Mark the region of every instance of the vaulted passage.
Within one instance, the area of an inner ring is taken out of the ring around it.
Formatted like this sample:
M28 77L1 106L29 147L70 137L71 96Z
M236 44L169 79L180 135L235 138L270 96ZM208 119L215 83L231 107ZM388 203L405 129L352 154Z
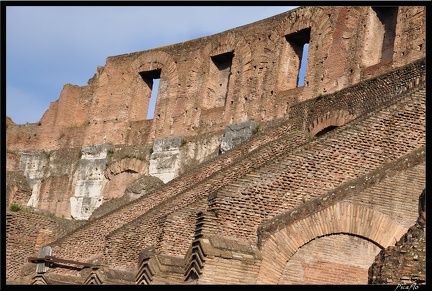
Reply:
M277 284L324 284L328 285L337 284L364 284L368 279L368 270L377 253L381 250L378 246L367 240L361 237L339 233L315 238L298 249L294 255L288 260Z
M259 284L269 284L286 283L291 284L325 282L329 284L339 284L342 280L336 281L338 276L331 278L332 273L339 273L340 277L353 276L347 281L354 282L366 281L367 275L367 270L371 260L376 256L379 250L393 244L397 240L402 237L406 230L390 217L382 213L360 205L344 202L340 202L312 215L277 230L264 244L260 251L264 254L258 281ZM351 257L351 261L342 261L338 256L343 256L344 252ZM354 249L363 253L361 257L351 255ZM334 272L327 272L330 265ZM267 271L271 268L271 273Z

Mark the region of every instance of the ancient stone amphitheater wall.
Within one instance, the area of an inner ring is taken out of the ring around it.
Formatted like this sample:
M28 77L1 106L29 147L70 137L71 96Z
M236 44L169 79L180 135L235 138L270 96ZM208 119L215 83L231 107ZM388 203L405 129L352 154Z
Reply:
M44 215L26 212L7 213L7 280L12 283L55 284L175 284L179 283L290 284L366 283L374 257L398 241L416 221L418 196L425 186L426 8L422 6L377 7L365 6L319 7L303 7L260 21L213 35L159 48L109 57L85 86L65 85L57 101L53 102L38 124L16 125L8 121L6 136L7 156L7 206L23 205ZM57 265L35 275L35 264L26 261L48 244L55 256L69 263L93 264L92 269ZM150 96L155 89L158 93L154 118L147 119ZM308 47L306 72L303 81L299 72L306 43ZM57 219L62 217L80 222L70 229L62 224ZM160 79L158 88L153 87L154 79ZM409 278L424 278L421 272ZM151 184L146 188L139 181Z

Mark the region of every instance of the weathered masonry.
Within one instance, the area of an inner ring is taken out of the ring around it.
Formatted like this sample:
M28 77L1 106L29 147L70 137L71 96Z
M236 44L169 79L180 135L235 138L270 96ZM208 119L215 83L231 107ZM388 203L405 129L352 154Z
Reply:
M150 50L109 57L84 87L66 84L58 100L52 103L38 124L7 125L7 255L6 268L7 284L366 284L425 284L425 221L420 219L426 212L419 205L425 195L426 8L422 6L327 6L300 8L218 34ZM385 252L398 256L399 270L386 269ZM152 91L157 91L154 118L147 119Z

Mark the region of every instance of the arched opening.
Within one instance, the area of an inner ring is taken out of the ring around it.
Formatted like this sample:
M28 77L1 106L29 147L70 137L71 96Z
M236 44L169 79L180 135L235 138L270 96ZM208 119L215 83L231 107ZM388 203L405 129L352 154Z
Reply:
M329 126L321 130L315 134L315 137L319 137L322 136L327 133L337 128L339 126L332 125L330 126Z

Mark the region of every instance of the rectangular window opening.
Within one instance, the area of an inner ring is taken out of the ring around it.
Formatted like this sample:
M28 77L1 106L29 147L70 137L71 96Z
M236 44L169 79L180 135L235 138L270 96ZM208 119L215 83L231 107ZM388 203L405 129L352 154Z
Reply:
M307 28L291 34L285 36L286 40L291 47L293 51L293 55L292 56L295 60L292 71L293 74L296 74L296 76L289 76L295 78L296 78L296 86L299 87L304 86L305 82L305 77L307 65L308 53L310 39L310 35L311 29Z
M307 43L305 43L303 47L303 51L300 63L300 66L298 76L299 76L298 79L297 87L305 86L304 85L305 76L307 64L308 50L309 44Z
M228 93L229 78L231 74L231 70L234 53L233 51L214 56L211 57L210 76L211 76L212 84L209 91L209 97L204 104L204 108L211 108L224 106L225 104Z
M161 69L157 69L155 70L143 72L140 72L140 75L144 81L148 86L151 92L149 96L149 101L148 105L147 116L146 115L147 120L151 119L155 118L154 117L156 106L157 97L159 89L159 84L161 73Z
M214 56L211 57L211 58L213 62L220 71L221 71L228 69L229 71L232 65L232 60L234 56L234 53L232 52L228 52L220 55Z
M375 12L379 22L382 27L383 31L383 37L381 51L381 56L380 61L385 61L393 59L394 47L394 43L396 35L396 27L397 21L398 7L371 7Z
M160 79L153 79L153 83L150 101L149 104L147 115L146 119L153 119L154 117L155 110L156 106L156 102L158 93L159 83Z

